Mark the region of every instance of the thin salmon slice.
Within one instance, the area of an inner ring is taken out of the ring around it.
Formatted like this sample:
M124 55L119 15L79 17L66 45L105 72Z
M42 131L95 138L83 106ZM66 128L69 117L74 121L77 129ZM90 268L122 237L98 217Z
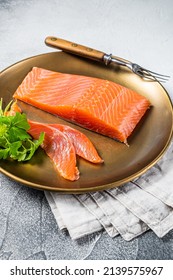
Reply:
M103 160L99 155L91 141L82 133L78 130L74 129L71 127L66 125L58 124L49 124L49 126L53 127L59 130L67 136L72 142L72 143L74 146L76 154L90 162L95 163L102 163L103 161Z
M88 129L118 140L126 143L128 137L130 136L134 129L149 107L150 103L145 97L127 88L110 81L96 78L70 74L59 73L40 68L34 67L25 78L14 94L14 98L21 100L48 112L59 116L65 119L78 124Z
M76 166L76 154L75 149L72 143L66 135L64 134L59 130L53 127L48 126L48 125L35 122L33 122L29 120L30 128L28 132L33 138L38 139L41 132L45 132L44 143L43 141L42 147L45 151L52 161L55 168L58 173L64 178L71 181L78 180L79 178L79 171L77 167Z

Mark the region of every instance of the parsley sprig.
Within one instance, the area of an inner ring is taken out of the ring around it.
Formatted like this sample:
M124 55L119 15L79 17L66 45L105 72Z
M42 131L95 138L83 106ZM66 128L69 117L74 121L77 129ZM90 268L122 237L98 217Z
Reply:
M25 161L30 160L39 146L43 143L44 137L44 133L41 133L39 139L37 140L33 140L32 137L26 132L29 130L30 126L27 120L26 114L17 112L12 116L6 114L10 108L11 104L10 102L3 111L2 106L2 98L0 101L0 159L11 159L19 161Z

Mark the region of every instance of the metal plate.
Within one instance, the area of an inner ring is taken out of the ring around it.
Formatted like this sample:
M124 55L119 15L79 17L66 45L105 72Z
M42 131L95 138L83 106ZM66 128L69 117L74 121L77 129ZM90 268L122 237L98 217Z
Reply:
M13 94L26 75L34 66L44 68L49 70L91 76L106 79L113 81L128 87L147 97L150 101L152 105L150 109L135 129L131 137L128 138L129 147L112 139L108 138L74 125L59 118L28 105L24 103L20 102L21 107L30 119L43 122L51 123L55 122L68 124L80 130L89 137L96 147L99 153L104 160L104 164L95 165L77 157L77 164L80 171L80 180L73 182L67 181L59 176L55 171L52 163L41 148L40 148L29 162L19 163L11 161L0 160L0 171L18 182L19 182L38 189L52 191L58 191L64 193L81 193L106 189L122 185L147 171L152 166L161 158L169 144L173 133L173 108L169 97L165 90L159 83L153 82L147 82L127 70L120 67L111 66L107 68L101 64L60 52L54 52L29 58L15 64L1 72L0 77L0 94L6 105L12 98Z

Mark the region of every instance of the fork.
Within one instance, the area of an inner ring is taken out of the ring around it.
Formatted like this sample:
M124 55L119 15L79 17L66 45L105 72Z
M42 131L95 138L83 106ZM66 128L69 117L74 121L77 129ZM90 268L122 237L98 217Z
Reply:
M45 44L49 46L57 48L69 53L70 53L90 59L102 62L106 65L109 65L110 63L117 64L121 66L124 66L128 68L133 72L142 78L150 81L165 82L169 80L170 76L157 73L144 68L137 64L116 56L112 56L112 54L107 54L101 51L96 50L89 47L88 47L62 39L55 37L50 37L50 36L45 39Z

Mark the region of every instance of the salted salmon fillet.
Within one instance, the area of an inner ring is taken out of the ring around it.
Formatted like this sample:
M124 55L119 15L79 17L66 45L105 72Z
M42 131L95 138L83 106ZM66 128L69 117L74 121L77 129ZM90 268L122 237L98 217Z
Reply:
M83 76L56 72L40 68L34 67L25 78L14 94L14 98L21 100L48 112L59 116L65 119L78 124L88 129L126 143L127 139L131 134L138 123L143 116L150 105L149 100L132 90L110 81L97 78Z

